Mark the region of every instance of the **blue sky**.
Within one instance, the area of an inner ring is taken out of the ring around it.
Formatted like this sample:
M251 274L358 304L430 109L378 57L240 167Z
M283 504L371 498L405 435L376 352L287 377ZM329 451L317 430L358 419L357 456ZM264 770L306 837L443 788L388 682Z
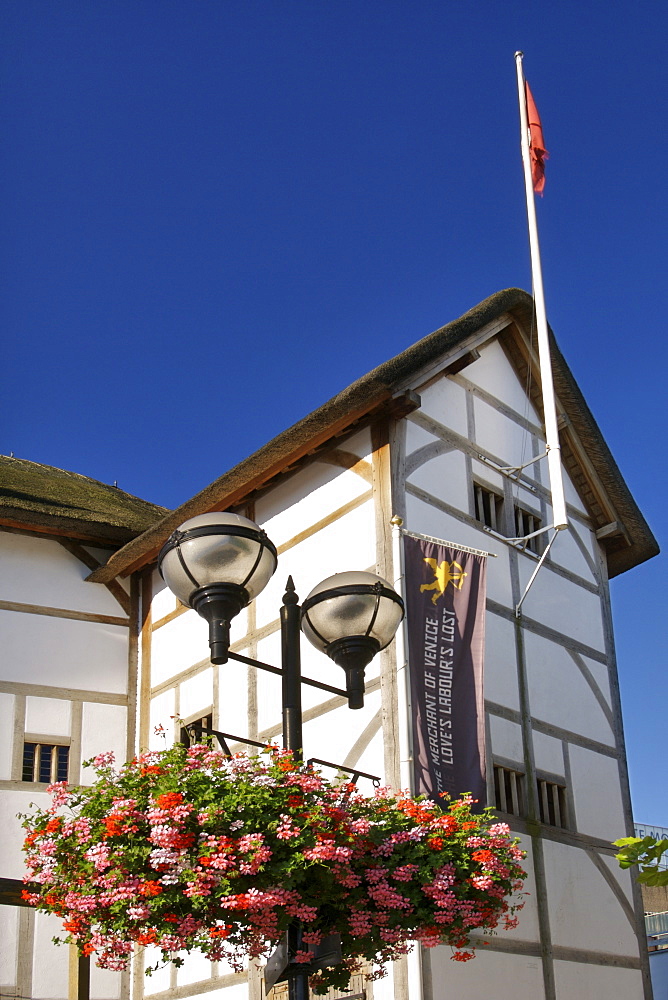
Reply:
M666 156L666 8L655 2L476 3L381 0L113 0L8 0L0 6L1 295L4 353L0 451L90 475L166 506L178 505L233 464L364 373L499 289L531 284L518 138L514 51L521 47L550 152L545 196L538 207L549 321L618 462L657 538L665 543L665 464L661 440L665 420L666 202L662 177ZM668 826L668 800L661 754L666 720L665 561L661 556L612 583L634 806L638 820Z

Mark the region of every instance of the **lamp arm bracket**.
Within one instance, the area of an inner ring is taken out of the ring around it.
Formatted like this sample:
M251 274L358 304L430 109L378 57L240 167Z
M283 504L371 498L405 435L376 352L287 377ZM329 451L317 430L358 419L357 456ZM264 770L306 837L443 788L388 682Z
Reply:
M246 656L228 650L228 658L266 671L282 677L282 669ZM329 693L343 697L347 699L347 692L340 688L306 677L301 677L301 683L323 690Z

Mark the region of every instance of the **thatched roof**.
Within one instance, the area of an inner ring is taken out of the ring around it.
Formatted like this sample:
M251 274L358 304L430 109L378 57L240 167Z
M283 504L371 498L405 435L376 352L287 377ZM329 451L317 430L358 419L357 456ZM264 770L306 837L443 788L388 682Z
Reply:
M329 440L360 422L384 411L401 415L402 401L396 398L420 372L442 360L443 364L465 340L504 315L520 327L529 330L533 309L533 298L520 289L509 289L496 293L458 319L437 330L361 378L247 458L114 554L106 565L91 574L90 580L106 583L118 575L125 575L153 561L168 535L186 519L208 511L230 509ZM589 509L596 528L606 528L616 517L620 527L606 539L611 577L657 554L658 546L621 475L565 361L554 344L553 362L555 387L568 420L562 452L571 476L581 473L577 488L589 492ZM586 459L588 474L581 470ZM539 381L535 372L534 385Z
M101 543L114 543L115 547L130 540L164 517L167 509L142 500L115 487L75 473L9 456L0 456L0 525L15 527Z

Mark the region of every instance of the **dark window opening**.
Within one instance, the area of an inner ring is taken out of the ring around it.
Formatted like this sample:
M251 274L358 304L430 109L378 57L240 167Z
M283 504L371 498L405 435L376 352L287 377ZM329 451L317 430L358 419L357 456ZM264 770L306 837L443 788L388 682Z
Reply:
M496 808L503 812L517 816L525 816L524 773L499 765L494 764L494 787Z
M539 814L542 822L548 825L564 828L568 826L566 787L557 783L542 779L538 779Z
M495 531L502 532L502 518L503 498L498 494L474 482L475 510L475 515L478 521Z
M541 536L537 536L529 538L526 537L539 530L542 525L541 519L534 513L515 505L515 529L517 538L526 538L525 547L530 551L536 554L541 554L540 542Z
M211 732L213 729L213 713L209 714L198 719L193 720L181 726L181 741L187 745L197 742L204 742L207 738L207 731Z
M58 781L67 781L69 768L69 746L24 742L22 780L26 782L37 782L47 784Z

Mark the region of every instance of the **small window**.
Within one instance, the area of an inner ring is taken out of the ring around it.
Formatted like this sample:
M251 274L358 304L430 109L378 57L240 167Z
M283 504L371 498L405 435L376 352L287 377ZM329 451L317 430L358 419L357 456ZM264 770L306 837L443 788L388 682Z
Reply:
M541 520L535 513L515 505L515 524L516 538L521 539L526 538L525 548L536 554L540 554L540 536L527 537L540 529L542 524Z
M26 782L37 782L47 784L58 781L67 781L69 766L69 747L61 745L24 742L22 780Z
M502 517L503 499L500 495L489 489L479 484L474 482L475 508L475 515L478 521L495 531L502 532Z
M203 742L206 738L206 732L213 730L213 713L207 715L181 725L181 741L187 746L193 743Z
M568 827L566 787L558 783L538 778L539 809L540 817L542 822L548 825L564 828Z
M525 816L524 774L520 772L507 767L494 764L494 787L496 808L503 812L517 816Z

